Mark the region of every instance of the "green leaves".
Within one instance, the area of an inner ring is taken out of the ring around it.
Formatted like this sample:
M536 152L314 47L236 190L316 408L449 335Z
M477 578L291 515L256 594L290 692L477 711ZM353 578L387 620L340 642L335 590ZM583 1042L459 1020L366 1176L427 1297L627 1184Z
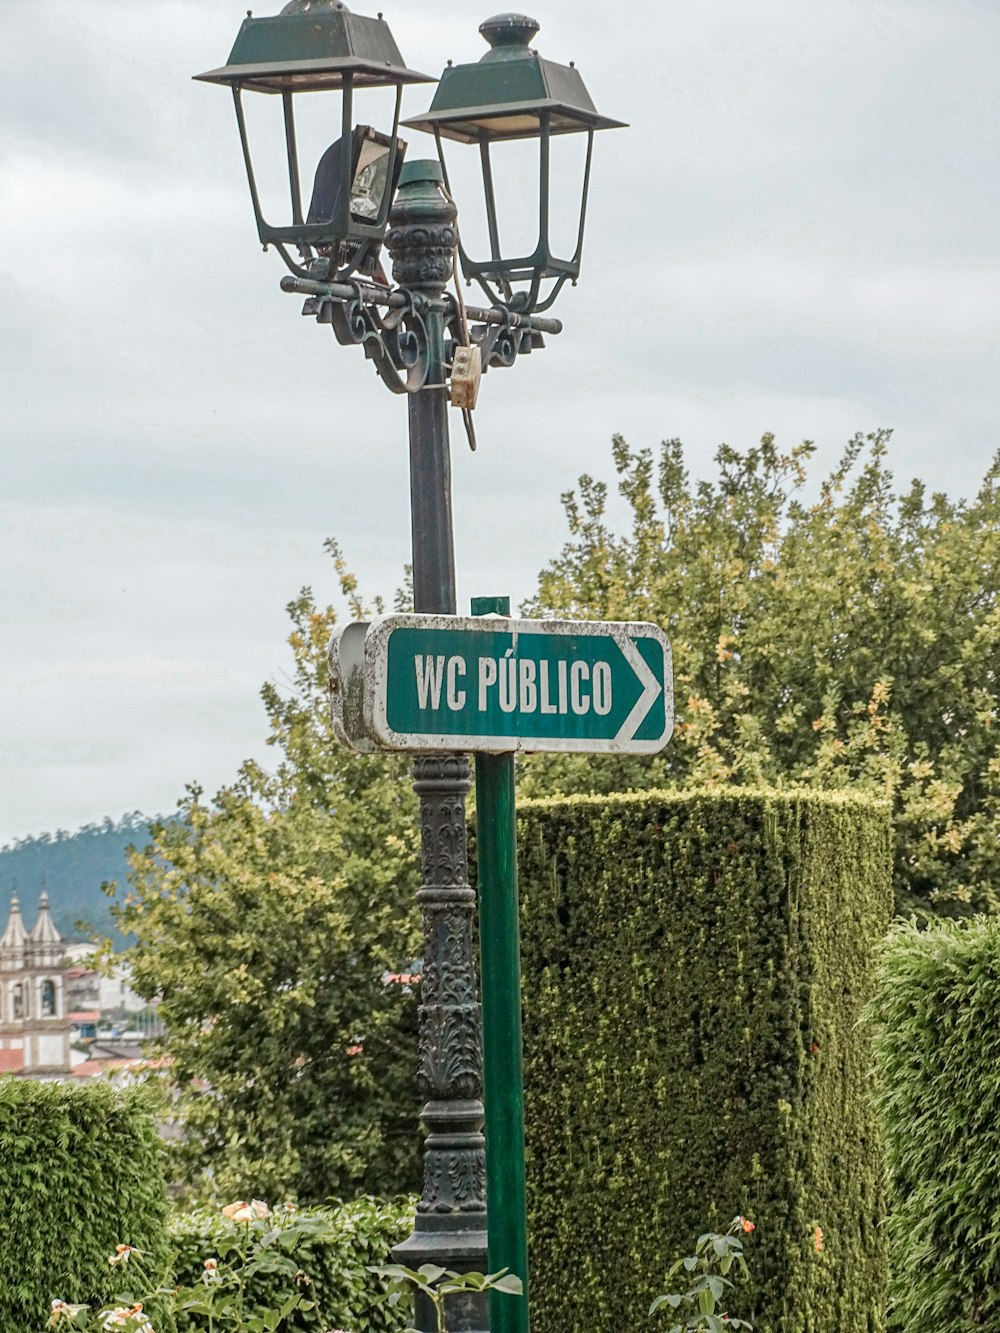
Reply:
M525 1063L533 1322L540 1328L640 1328L655 1293L684 1294L700 1279L692 1236L710 1247L711 1275L736 1284L713 1295L716 1315L735 1312L769 1333L802 1333L803 1329L883 1329L886 1276L882 1147L871 1097L871 1053L859 1022L890 913L891 834L886 810L860 795L837 792L780 793L724 788L522 801L518 821ZM734 1205L761 1222L752 1242L743 1231L725 1236ZM657 1328L695 1313L662 1305ZM747 1285L740 1245L753 1253ZM824 1250L816 1251L816 1227L823 1229Z
M384 979L407 974L421 947L416 908L419 832L405 761L386 756L358 758L336 742L329 724L326 653L336 617L304 590L290 606L292 667L289 689L268 685L262 690L275 760L266 768L251 761L209 804L195 786L180 803L176 818L152 825L149 845L134 852L129 887L119 911L121 926L138 940L129 954L135 988L146 996L158 995L167 1034L161 1044L172 1094L170 1114L185 1132L170 1154L173 1179L187 1198L226 1200L251 1185L261 1195L315 1201L370 1192L390 1195L418 1185L421 1170L412 1074L417 1065L415 987ZM356 601L356 584L333 549L344 597Z
M294 1299L294 1333L326 1333L327 1329L356 1329L363 1326L372 1333L398 1333L407 1323L405 1308L395 1309L396 1301L385 1301L390 1286L372 1275L370 1266L387 1260L392 1246L409 1234L416 1199L405 1196L390 1203L363 1198L335 1206L310 1209L275 1208L271 1218L260 1224L263 1249L252 1252L246 1267L246 1309L263 1317L267 1310L279 1310ZM238 1232L213 1208L204 1208L173 1218L170 1235L177 1250L174 1271L175 1281L194 1288L204 1277L203 1260L208 1256L236 1255ZM178 1321L178 1333L195 1333L201 1326L187 1326Z
M474 1271L461 1273L431 1264L421 1265L417 1270L394 1264L371 1267L372 1272L397 1284L408 1284L418 1289L435 1301L447 1295L463 1291L478 1291L494 1290L513 1295L523 1295L523 1283L521 1278L504 1269L492 1274L484 1274ZM399 1295L397 1290L390 1293L391 1297Z
M656 1297L650 1307L650 1314L655 1313L662 1305L666 1305L675 1310L679 1308L682 1302L683 1298L679 1293L668 1293Z
M966 502L928 493L920 481L898 489L888 466L889 432L852 439L827 478L810 478L811 443L781 453L770 435L743 453L725 445L717 452L715 479L691 485L677 440L652 450L633 450L619 437L613 443L614 466L629 518L620 529L609 523L606 485L585 477L565 501L569 541L541 574L531 612L603 619L650 619L665 628L673 645L677 722L670 746L655 762L539 755L522 766L521 788L534 793L622 790L672 784L758 784L862 789L892 802L896 824L895 893L900 913L961 915L1000 907L1000 842L995 835L1000 803L1000 461L991 464L978 495Z
M67 1327L83 1327L90 1314L71 1311L78 1303L97 1311L134 1280L134 1262L109 1265L118 1244L130 1244L155 1264L162 1255L166 1199L151 1097L143 1090L117 1091L104 1081L81 1084L42 1083L31 1079L0 1078L0 1251L0 1325L5 1333L40 1333L56 1299L65 1302Z
M386 1298L390 1304L400 1301L407 1288L413 1288L423 1293L431 1303L435 1311L439 1333L447 1333L447 1297L468 1291L483 1292L493 1290L516 1296L523 1296L523 1284L520 1278L503 1269L493 1274L485 1274L473 1271L461 1273L431 1264L423 1264L416 1270L398 1264L373 1266L371 1272L393 1284ZM415 1333L408 1329L405 1333Z
M958 1333L974 1326L993 1327L1000 1325L1000 1234L998 1230L997 1173L1000 1145L1000 919L982 918L964 923L940 923L926 930L903 924L891 934L881 963L878 991L868 1010L875 1041L878 1103L885 1130L892 1204L889 1222L893 1259L893 1328L933 1328L934 1333Z
M726 1234L703 1232L696 1241L695 1253L675 1262L667 1274L670 1279L681 1271L699 1274L686 1291L665 1293L656 1297L648 1309L650 1317L664 1307L673 1311L692 1310L686 1321L672 1326L684 1333L715 1333L716 1329L751 1329L751 1325L728 1314L716 1316L716 1306L732 1283L720 1274L727 1271L734 1259L739 1259L744 1268L742 1235L747 1228L743 1216L736 1216ZM718 1267L720 1272L712 1271Z
M197 1259L188 1261L180 1251L154 1265L147 1264L147 1256L133 1247L119 1247L116 1263L128 1263L128 1290L119 1289L103 1308L53 1303L48 1328L70 1326L95 1333L114 1327L137 1333L153 1333L153 1325L163 1333L282 1333L292 1327L299 1333L327 1329L327 1316L341 1323L353 1322L363 1311L343 1304L344 1266L340 1254L330 1282L315 1282L300 1264L313 1265L315 1244L332 1239L344 1245L335 1214L328 1212L305 1217L286 1207L271 1218L266 1205L257 1200L251 1205L243 1202L205 1214L207 1245L196 1246ZM376 1319L366 1321L367 1329L398 1329L400 1324ZM302 1293L318 1286L323 1302L322 1310ZM343 1231L350 1227L352 1212L345 1210ZM362 1267L366 1288L370 1285L370 1274Z

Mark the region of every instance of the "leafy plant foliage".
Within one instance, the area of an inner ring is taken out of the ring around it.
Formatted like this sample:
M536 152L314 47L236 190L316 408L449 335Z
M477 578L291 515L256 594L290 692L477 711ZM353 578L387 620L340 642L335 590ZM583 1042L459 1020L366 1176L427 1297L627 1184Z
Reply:
M0 1325L5 1333L39 1333L55 1298L102 1306L113 1296L115 1275L107 1262L119 1242L134 1244L154 1255L163 1253L166 1201L158 1142L148 1099L140 1090L119 1093L103 1082L78 1086L0 1077Z
M404 760L358 758L336 743L330 729L327 696L327 648L336 616L305 591L290 606L295 670L290 693L269 685L262 691L278 761L272 772L247 762L235 783L206 804L199 789L190 789L173 821L152 824L149 845L133 856L130 889L117 913L122 928L138 939L129 953L135 990L147 997L160 995L176 1114L183 1117L185 1136L175 1155L174 1174L199 1201L243 1192L315 1202L365 1191L392 1195L419 1183L418 1137L413 1089L416 1060L416 997L411 987L386 978L405 976L420 947L416 903L419 832ZM334 547L343 587L356 619L366 613Z
M745 1278L750 1277L743 1251L743 1235L756 1229L754 1224L738 1214L725 1234L705 1232L696 1239L695 1253L676 1260L667 1274L668 1282L686 1278L691 1284L687 1290L664 1293L656 1297L651 1304L649 1314L654 1315L659 1311L670 1312L675 1320L668 1333L737 1333L744 1329L752 1333L752 1325L725 1311L717 1314L717 1307L723 1303L728 1307L730 1294L735 1284L728 1275L735 1269Z
M891 911L888 808L845 793L772 793L723 789L670 795L655 793L524 802L519 817L525 1031L524 1036L532 1324L537 1333L562 1333L571 1328L641 1328L670 1258L700 1229L727 1225L734 1205L757 1223L752 1279L741 1290L739 1315L768 1333L856 1333L883 1329L886 1274L881 1144L870 1094L870 1051L857 1019L872 990L875 952Z
M411 1292L418 1292L434 1312L438 1333L448 1333L449 1315L454 1311L455 1301L447 1298L461 1298L469 1293L496 1291L508 1295L523 1296L523 1280L504 1268L490 1275L475 1271L460 1272L429 1263L414 1269L397 1264L377 1266L372 1269L376 1276L392 1284L385 1299L390 1307L409 1302ZM467 1311L458 1310L456 1327L467 1322ZM408 1326L403 1333L419 1333L416 1329Z
M878 1100L886 1137L891 1188L890 1228L893 1259L893 1327L947 1333L1000 1326L1000 1236L997 1173L1000 1145L1000 920L984 918L975 921L941 923L923 932L907 924L895 930L881 962L877 994L870 1007L878 1067Z
M320 1208L276 1209L264 1231L275 1236L271 1248L288 1249L283 1237L294 1236L294 1264L259 1263L247 1283L246 1311L284 1308L296 1295L308 1303L290 1311L280 1328L288 1333L323 1333L329 1329L365 1329L372 1333L398 1333L410 1322L407 1308L383 1303L391 1288L372 1274L371 1266L387 1263L390 1248L409 1234L416 1199L403 1197L387 1203L364 1197L349 1202ZM170 1238L176 1250L174 1273L177 1283L192 1287L203 1277L205 1258L212 1256L226 1262L241 1237L216 1209L201 1208L171 1219ZM191 1333L204 1326L204 1319L178 1320L178 1333Z
M999 908L1000 731L997 727L1000 643L1000 460L989 467L977 497L968 503L929 493L919 480L898 492L887 464L888 432L851 440L840 462L808 502L810 443L781 454L770 436L743 454L725 445L717 452L717 479L691 484L679 441L663 444L658 456L615 439L614 461L631 526L618 534L609 522L607 486L586 476L564 499L570 540L542 575L532 611L585 618L650 619L667 630L674 652L677 724L670 746L655 760L538 757L524 765L522 786L536 793L625 790L663 783L861 786L892 798L896 836L894 883L898 910L956 914Z

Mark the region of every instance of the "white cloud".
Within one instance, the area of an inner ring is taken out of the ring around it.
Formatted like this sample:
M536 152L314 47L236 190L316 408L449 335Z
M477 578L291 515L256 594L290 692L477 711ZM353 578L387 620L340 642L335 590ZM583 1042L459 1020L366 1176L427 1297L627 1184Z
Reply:
M281 264L257 246L228 96L189 77L225 60L246 6L186 0L2 0L0 34L7 70L0 92L0 609L1 839L135 808L168 809L186 779L223 783L245 755L264 753L259 684L287 668L285 604L304 582L333 598L335 583L321 541L337 535L367 588L391 592L409 555L405 406L383 391L359 351L341 348L278 290ZM854 430L896 426L895 469L960 494L974 490L998 442L1000 125L994 109L1000 14L992 0L835 0L807 6L780 0L671 0L667 5L583 1L539 11L541 51L578 62L599 107L633 126L599 139L583 278L559 303L566 330L542 353L486 378L478 416L480 452L472 457L453 431L456 530L461 596L507 591L519 600L564 539L559 496L584 471L609 476L608 439L619 429L637 446L680 435L700 475L721 439L742 447L774 428L786 443L811 436L829 464ZM477 14L458 0L385 9L406 61L429 72L481 53ZM420 86L407 92L406 111L417 112L431 94Z

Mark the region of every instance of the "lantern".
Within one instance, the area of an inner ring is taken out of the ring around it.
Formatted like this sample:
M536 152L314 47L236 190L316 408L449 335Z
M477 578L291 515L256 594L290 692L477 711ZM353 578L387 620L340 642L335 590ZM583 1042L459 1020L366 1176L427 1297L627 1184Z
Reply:
M624 124L598 114L577 69L544 59L528 45L540 28L536 21L520 14L503 14L485 21L479 30L491 47L478 63L449 66L443 73L428 113L404 122L406 126L434 133L447 183L443 138L479 146L490 249L489 259L475 260L462 247L461 260L465 277L478 282L493 303L521 312L541 311L551 306L565 281L577 279L580 269L594 135L596 130L620 127ZM539 211L537 244L532 254L506 254L500 234L491 150L499 142L530 138L539 142ZM569 257L559 258L550 241L551 138L574 133L587 134L586 157L575 247ZM554 280L544 299L540 298L545 279Z
M259 237L266 247L273 243L294 274L344 279L354 272L371 273L380 249L406 146L397 137L403 86L432 79L406 67L385 20L352 14L340 0L291 0L276 17L255 18L248 12L226 66L195 76L202 81L231 86ZM280 226L264 218L243 101L244 91L281 98L289 194L288 219ZM332 103L324 122L330 126L331 141L314 167L308 199L303 190L295 112L296 99L306 94L328 94ZM354 122L355 93L369 88L395 88L395 110L391 126L382 129ZM288 252L291 245L299 250L299 263Z

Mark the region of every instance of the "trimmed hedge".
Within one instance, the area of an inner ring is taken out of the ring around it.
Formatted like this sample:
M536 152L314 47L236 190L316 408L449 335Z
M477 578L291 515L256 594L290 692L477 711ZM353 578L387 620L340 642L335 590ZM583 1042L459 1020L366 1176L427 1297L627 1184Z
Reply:
M409 1304L371 1306L375 1295L387 1286L367 1270L368 1265L389 1263L389 1249L410 1234L417 1199L405 1197L389 1202L366 1197L329 1207L299 1208L294 1214L276 1208L272 1222L279 1229L293 1218L320 1218L329 1222L328 1228L308 1241L301 1241L293 1253L302 1273L297 1281L277 1273L259 1272L253 1279L249 1294L253 1305L279 1307L287 1297L298 1292L316 1304L312 1310L296 1310L281 1327L284 1333L322 1333L329 1329L345 1329L357 1333L395 1333L409 1326ZM174 1269L178 1282L195 1283L202 1277L204 1258L217 1256L234 1234L233 1224L225 1220L218 1209L204 1208L173 1218L169 1233L177 1252ZM202 1327L197 1320L186 1323L178 1316L178 1333Z
M891 1326L928 1333L955 1333L1000 1327L1000 966L1000 920L991 917L939 924L922 933L913 926L898 927L891 937L880 966L878 991L869 1009L874 1023L880 1106L888 1151L892 1212L889 1225L893 1260L893 1298Z
M148 1095L141 1088L118 1092L106 1083L90 1082L79 1086L0 1077L0 1327L4 1333L38 1333L44 1326L54 1298L100 1305L111 1298L114 1275L107 1262L117 1243L131 1243L154 1254L162 1252L166 1207L160 1149Z
M648 793L526 802L519 809L532 1318L534 1333L645 1329L650 1300L664 1289L664 1269L708 1226L723 1231L738 1211L757 1223L747 1248L752 1282L733 1297L732 1314L751 1319L759 1333L871 1333L883 1329L888 1261L883 1233L883 1158L870 1092L871 1054L857 1020L872 991L874 954L891 912L891 838L888 809L851 795L726 790L678 794Z

